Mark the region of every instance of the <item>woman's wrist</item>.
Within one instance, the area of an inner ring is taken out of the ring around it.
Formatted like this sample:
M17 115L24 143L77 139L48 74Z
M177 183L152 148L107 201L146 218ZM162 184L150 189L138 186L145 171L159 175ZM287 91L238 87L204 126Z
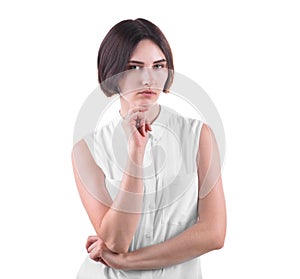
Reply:
M137 178L142 177L143 167L144 155L145 151L142 149L135 148L133 149L129 149L128 152L128 156L126 169L126 173L131 176Z
M132 253L130 252L128 252L121 255L121 257L122 260L121 261L122 268L120 269L125 270L132 270L136 269L133 264L132 259L131 261Z
M129 147L129 152L128 152L130 160L134 162L134 163L142 166L144 158L145 151L145 147L140 147L133 146Z

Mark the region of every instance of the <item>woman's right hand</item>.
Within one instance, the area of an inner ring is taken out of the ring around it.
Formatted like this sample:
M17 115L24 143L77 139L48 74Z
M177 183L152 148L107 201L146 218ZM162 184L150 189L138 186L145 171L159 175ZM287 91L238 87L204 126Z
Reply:
M106 246L102 239L100 237L96 236L89 236L86 243L86 249L89 254L89 257L94 261L103 263L103 264L108 266L108 264L103 260L102 255L103 251L109 251L111 252Z
M125 131L125 133L127 137L129 148L131 150L142 149L143 151L145 147L148 139L148 131L152 131L151 125L147 119L146 113L148 110L148 108L140 106L136 106L136 107L129 109L122 123L122 126Z

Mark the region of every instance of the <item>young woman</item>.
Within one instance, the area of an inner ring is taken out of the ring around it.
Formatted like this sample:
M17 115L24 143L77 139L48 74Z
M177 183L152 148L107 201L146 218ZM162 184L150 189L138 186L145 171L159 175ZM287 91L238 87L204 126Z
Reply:
M168 92L174 77L173 59L169 44L160 29L152 23L144 19L121 21L112 28L104 39L100 47L98 57L98 76L101 89L108 96L119 94L120 106L118 116L96 132L88 135L73 146L72 159L75 179L81 199L95 231L95 235L88 237L86 245L88 256L78 273L78 279L89 278L201 278L200 256L210 251L223 247L226 229L226 212L218 150L214 135L208 125L199 120L182 116L166 106L159 104L160 95Z

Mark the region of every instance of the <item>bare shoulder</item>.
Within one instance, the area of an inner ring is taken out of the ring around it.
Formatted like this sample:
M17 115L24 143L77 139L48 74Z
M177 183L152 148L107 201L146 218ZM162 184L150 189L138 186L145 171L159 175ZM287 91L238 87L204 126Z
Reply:
M76 144L74 144L72 151L72 160L73 166L76 170L82 174L85 173L93 176L97 174L103 176L103 172L96 162L94 157L87 143L84 139L79 140Z
M78 141L78 142L73 145L72 151L72 155L80 153L89 151L87 144L83 138L82 139Z
M213 144L214 135L212 130L210 126L208 124L204 123L203 122L200 132L198 147L198 155L197 153L198 162L199 164L200 154L201 152L202 154L203 155L204 151L206 153L209 151Z
M208 145L206 144L211 144L213 137L214 139L214 134L212 129L208 124L204 123L203 123L200 134L199 143L199 145L204 145L202 144Z
M92 145L94 140L90 139L85 140L85 138L83 138L76 143L75 143L72 149L72 157L73 161L75 158L82 160L86 160L88 159L92 161L95 161L92 153L93 147Z

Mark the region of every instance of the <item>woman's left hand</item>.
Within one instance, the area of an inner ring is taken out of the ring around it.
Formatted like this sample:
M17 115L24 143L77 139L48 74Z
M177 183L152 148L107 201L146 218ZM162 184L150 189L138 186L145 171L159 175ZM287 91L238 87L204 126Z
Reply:
M88 253L90 258L95 261L100 262L112 268L125 270L126 268L126 254L119 254L115 253L108 249L104 242L97 236L89 236L87 240L86 247Z

